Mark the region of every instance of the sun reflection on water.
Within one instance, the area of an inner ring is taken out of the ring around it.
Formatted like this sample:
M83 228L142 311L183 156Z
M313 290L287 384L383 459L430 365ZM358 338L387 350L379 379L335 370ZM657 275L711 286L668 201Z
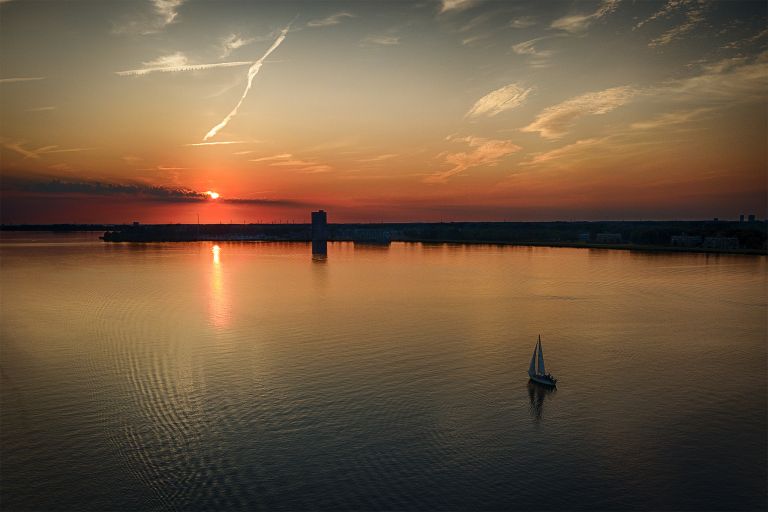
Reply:
M231 314L230 306L224 286L224 281L223 268L221 262L221 248L217 245L213 245L211 249L213 266L211 274L209 304L209 322L219 330L228 326Z

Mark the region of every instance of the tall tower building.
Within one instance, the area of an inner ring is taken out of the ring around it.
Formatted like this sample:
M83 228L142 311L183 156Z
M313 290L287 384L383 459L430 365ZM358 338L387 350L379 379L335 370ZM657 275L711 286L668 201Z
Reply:
M313 254L327 254L327 213L323 210L311 212L312 226L312 250Z

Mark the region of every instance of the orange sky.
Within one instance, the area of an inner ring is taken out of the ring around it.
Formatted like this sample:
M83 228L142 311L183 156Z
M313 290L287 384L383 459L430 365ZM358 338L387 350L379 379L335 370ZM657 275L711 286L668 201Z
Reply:
M615 0L568 2L450 0L405 4L366 2L210 2L199 0L166 0L42 3L13 0L0 3L0 160L2 223L97 222L209 222L307 221L310 208L326 208L332 221L638 219L736 218L741 212L766 216L766 92L768 88L768 36L764 3L703 0L632 2ZM203 194L207 190L222 194L216 201Z

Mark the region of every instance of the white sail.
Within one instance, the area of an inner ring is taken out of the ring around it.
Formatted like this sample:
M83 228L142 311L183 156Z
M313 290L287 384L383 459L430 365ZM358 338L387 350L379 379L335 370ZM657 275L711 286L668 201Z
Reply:
M529 370L528 369L529 376L531 376L535 375L536 371L535 364L536 359L537 347L535 346L530 363Z
M544 362L542 346L541 345L540 337L539 336L538 345L538 374L545 375L546 373Z

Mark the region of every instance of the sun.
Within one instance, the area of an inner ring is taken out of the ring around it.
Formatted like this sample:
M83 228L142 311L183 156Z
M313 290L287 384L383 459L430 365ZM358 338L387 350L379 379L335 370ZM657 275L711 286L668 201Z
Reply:
M212 191L207 191L202 194L208 195L211 199L218 199L220 196L220 194L216 192Z

